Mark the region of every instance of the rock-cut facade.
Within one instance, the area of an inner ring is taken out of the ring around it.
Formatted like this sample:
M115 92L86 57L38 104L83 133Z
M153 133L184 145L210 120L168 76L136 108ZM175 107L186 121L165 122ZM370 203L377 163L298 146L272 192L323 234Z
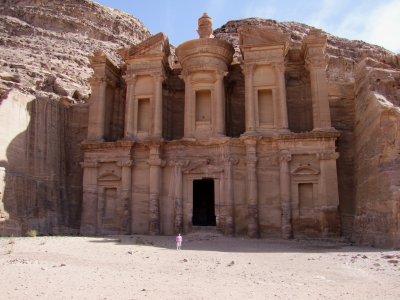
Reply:
M301 51L297 51L296 57L288 57L290 36L275 28L261 28L245 25L238 29L240 52L234 59L235 50L231 44L212 35L212 19L205 13L198 21L199 38L185 42L172 51L166 36L161 32L139 44L119 51L124 63L117 65L102 52L96 52L91 59L94 75L91 81L92 92L89 105L88 137L82 144L84 159L81 164L83 168L83 197L80 233L88 235L101 234L161 234L190 233L203 226L212 227L226 235L247 235L251 237L335 237L340 235L339 199L336 161L338 157L335 146L340 133L331 126L326 70L328 62L325 51L327 38L320 30L313 30L304 38ZM287 73L302 69L296 90L300 95L288 114L287 94L296 99L293 90L287 91Z

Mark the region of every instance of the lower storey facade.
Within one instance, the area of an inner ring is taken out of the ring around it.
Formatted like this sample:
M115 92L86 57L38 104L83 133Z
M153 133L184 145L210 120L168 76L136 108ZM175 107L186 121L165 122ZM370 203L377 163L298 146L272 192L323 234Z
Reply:
M335 143L338 132L311 132L299 134L291 133L270 137L219 138L203 141L178 140L174 141L150 141L138 142L123 140L115 142L83 143L84 156L83 207L80 232L86 235L117 234L155 234L168 235L192 232L196 226L213 226L226 235L246 235L250 237L331 237L340 235L339 200L337 179Z

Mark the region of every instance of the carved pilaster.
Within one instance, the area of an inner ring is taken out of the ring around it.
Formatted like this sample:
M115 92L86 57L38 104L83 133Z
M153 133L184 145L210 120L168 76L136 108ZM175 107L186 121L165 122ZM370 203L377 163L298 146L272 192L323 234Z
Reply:
M254 132L256 127L255 120L256 120L255 115L255 105L253 91L253 75L254 65L252 64L245 64L243 65L242 66L242 71L244 75L245 79L245 103L246 133Z
M176 166L174 167L175 187L174 203L175 207L175 216L174 229L176 233L180 233L183 232L183 197L183 187L182 168L188 165L190 163L187 161L177 161L172 163Z
M338 208L339 204L336 161L340 154L333 151L324 151L316 154L320 164L320 170L319 193L318 197L321 199L321 229L324 237L339 235L340 233L340 224Z
M83 188L82 211L81 220L80 233L84 235L92 235L96 234L97 228L97 218L98 196L97 186L98 166L98 161L85 161L80 164L83 168Z
M162 138L162 85L165 78L164 74L161 72L159 73L154 73L153 76L154 83L155 89L154 113L153 118L153 128L152 133L153 137L160 139Z
M127 139L133 139L134 135L134 107L135 89L137 77L133 74L129 74L131 75L126 75L123 77L126 83L127 88L125 110L125 121L124 138Z
M132 218L133 220L132 213L132 205L133 205L131 197L132 193L131 194L132 188L132 172L133 160L122 160L117 162L117 166L121 167L122 170L121 175L121 198L123 202L124 210L126 212L123 216L124 220L122 220L121 224L126 224L126 226L131 228L126 228L126 231L129 232L129 229L132 233Z
M291 155L289 151L285 150L282 150L279 157L280 161L280 186L281 208L281 223L282 237L287 239L292 237L292 221L291 223L292 216L291 212L292 208L291 208L290 185L290 178L289 163L291 159Z
M215 108L215 119L216 119L214 131L216 136L225 136L225 95L224 78L228 73L226 72L216 71L215 94L216 99Z
M247 180L247 202L248 214L247 218L248 226L248 236L256 239L259 235L258 196L258 187L257 168L256 168L258 160L256 151L257 141L253 139L245 139L246 151L246 158Z
M107 79L105 76L100 78L94 78L91 80L92 90L92 94L90 98L89 105L88 137L87 138L92 141L101 141L104 139L104 135L106 98Z
M184 137L187 138L191 138L193 135L193 112L192 101L193 103L192 94L192 89L191 76L188 72L184 72L181 78L184 80L185 84L185 94L184 115Z
M149 234L154 235L160 234L160 192L162 183L161 180L162 171L162 167L165 166L165 162L161 158L161 146L158 144L153 144L150 148L150 153L148 162L150 166L149 172L150 184L149 207Z
M313 126L314 130L332 130L331 123L328 95L328 88L326 74L326 70L328 61L325 53L326 43L326 37L320 30L312 30L304 40L305 46L305 64L310 73L313 114Z
M234 201L233 188L234 184L233 179L233 166L239 162L239 158L232 157L229 151L225 151L223 159L224 169L224 194L223 213L223 219L224 223L223 226L224 230L224 234L230 236L234 235L235 231Z
M286 95L285 74L285 68L284 63L283 61L278 63L274 63L275 72L278 84L278 95L277 99L278 103L277 107L279 108L279 129L288 129L288 121L287 104Z

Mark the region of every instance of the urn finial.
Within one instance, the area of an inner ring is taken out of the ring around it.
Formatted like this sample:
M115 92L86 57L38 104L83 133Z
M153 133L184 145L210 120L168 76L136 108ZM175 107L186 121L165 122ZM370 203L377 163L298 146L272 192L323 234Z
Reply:
M213 27L212 29L213 23L212 18L206 13L204 13L198 20L198 28L197 32L198 32L200 38L212 38L214 37L213 32Z

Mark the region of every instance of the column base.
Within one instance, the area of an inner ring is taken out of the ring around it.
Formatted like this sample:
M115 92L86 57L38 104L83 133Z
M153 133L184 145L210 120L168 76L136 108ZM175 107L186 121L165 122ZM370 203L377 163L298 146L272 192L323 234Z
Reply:
M196 138L192 137L184 137L180 140L184 141L195 142L196 140Z

